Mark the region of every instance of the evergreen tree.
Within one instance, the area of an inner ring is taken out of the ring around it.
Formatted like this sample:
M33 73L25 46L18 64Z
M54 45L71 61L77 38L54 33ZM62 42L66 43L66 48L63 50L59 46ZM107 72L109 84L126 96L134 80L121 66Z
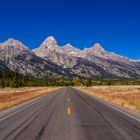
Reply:
M92 79L90 78L88 78L86 82L86 86L89 86L87 87L92 86Z
M81 81L79 77L75 77L74 76L73 81L74 86L80 86L81 85Z

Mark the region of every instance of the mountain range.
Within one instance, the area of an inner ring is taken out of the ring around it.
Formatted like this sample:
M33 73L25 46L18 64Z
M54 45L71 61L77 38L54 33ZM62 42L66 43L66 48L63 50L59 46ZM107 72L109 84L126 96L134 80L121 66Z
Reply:
M74 47L69 43L63 46L60 46L53 36L49 36L51 37L46 38L42 44L37 48L33 50L29 49L29 48L19 41L11 38L6 41L2 43L0 43L0 68L4 67L16 72L17 72L23 75L37 77L41 78L44 77L70 77L74 76L87 77L120 77L133 78L135 77L140 78L140 60L132 60L126 57L122 56L119 55L113 52L109 52L105 50L104 49L99 43L94 44L92 47L81 50L77 48Z

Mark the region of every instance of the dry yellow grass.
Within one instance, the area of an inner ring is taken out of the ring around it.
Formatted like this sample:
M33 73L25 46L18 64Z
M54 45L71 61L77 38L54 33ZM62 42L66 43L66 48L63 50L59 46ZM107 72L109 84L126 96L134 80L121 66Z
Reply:
M11 107L24 102L28 100L32 99L47 93L54 90L59 89L59 87L34 87L32 88L14 88L16 89L10 88L0 89L0 110L3 110Z
M122 106L138 112L140 112L140 86L97 86L93 87L78 87L76 88L92 95L94 95L108 101L118 104Z

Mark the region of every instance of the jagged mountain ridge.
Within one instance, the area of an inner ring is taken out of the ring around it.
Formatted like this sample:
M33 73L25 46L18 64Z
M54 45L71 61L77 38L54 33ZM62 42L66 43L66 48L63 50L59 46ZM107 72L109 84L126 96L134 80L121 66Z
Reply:
M97 56L100 57L107 59L109 59L117 61L121 61L125 62L130 61L127 57L121 56L116 54L112 52L108 52L104 50L102 46L98 43L94 44L91 48L86 48L83 50L78 49L74 47L69 43L63 46L59 46L57 42L53 36L51 36L46 39L45 40L40 46L40 47L34 50L33 51L39 56L43 57L47 57L47 53L50 51L53 51L57 53L67 54L69 56L81 57L85 57L85 56L90 54L91 55Z
M13 71L15 71L24 75L26 75L36 77L43 77L52 76L50 77L59 76L67 76L68 74L71 75L69 72L54 63L50 61L45 60L38 56L31 50L19 41L14 39L9 39L3 43L0 44L0 64L7 67L8 68Z
M99 76L103 75L107 76L113 75L111 76L128 77L138 77L140 76L139 63L126 57L118 55L118 54L112 52L108 52L105 50L103 48L99 43L94 44L91 48L86 48L83 50L78 49L74 47L70 44L67 44L63 46L59 46L57 42L54 38L53 36L49 36L40 46L40 47L34 50L35 54L47 60L53 61L55 63L63 67L64 68L68 68L75 73L79 75L86 76ZM102 73L99 69L97 73L96 71L97 67L101 67L99 68L102 69ZM81 73L82 70L83 72L85 68L85 73ZM83 62L83 64L82 65L78 62ZM90 64L90 67L88 66L86 64ZM75 71L75 67L77 67L76 69Z
M11 70L14 71L18 72L24 75L27 75L35 77L49 77L72 76L77 76L88 77L103 76L108 77L112 76L125 77L140 77L140 62L138 61L129 59L129 58L118 55L112 52L108 52L105 50L103 48L99 43L97 43L90 48L86 48L83 50L74 47L69 43L63 46L59 46L57 42L53 36L51 36L44 40L44 41L40 46L40 47L33 50L31 50L19 41L14 39L9 39L6 41L2 43L0 43L0 64L5 66Z

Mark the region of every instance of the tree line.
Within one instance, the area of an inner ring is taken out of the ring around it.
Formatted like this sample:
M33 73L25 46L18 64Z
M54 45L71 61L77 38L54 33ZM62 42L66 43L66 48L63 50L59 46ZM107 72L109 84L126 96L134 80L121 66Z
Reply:
M91 80L88 81L90 82L86 82L86 84L83 82L82 82L81 78L77 77L73 77L65 78L67 77L55 78L47 78L49 77L43 78L36 78L29 76L24 76L18 73L11 71L8 69L0 69L0 86L1 88L8 87L16 88L21 87L28 87L45 86L76 86L87 85L91 86Z
M131 79L125 78L114 78L116 77L110 78L92 78L74 77L67 77L55 78L51 78L45 77L47 78L36 78L28 76L24 76L18 73L11 71L8 69L0 69L0 86L1 88L8 87L16 88L21 87L29 87L46 86L87 86L104 85L109 85L107 86L116 85L140 85L140 79L134 79L136 78Z

